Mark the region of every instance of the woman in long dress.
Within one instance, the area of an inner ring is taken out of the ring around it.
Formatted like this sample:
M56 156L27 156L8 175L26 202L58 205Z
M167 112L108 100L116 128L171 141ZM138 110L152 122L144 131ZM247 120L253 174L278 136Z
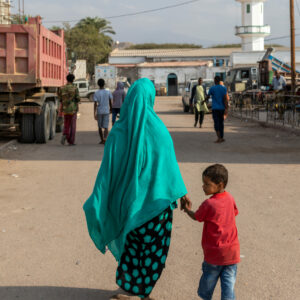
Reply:
M138 296L142 299L151 299L150 295L165 266L171 239L173 209L177 207L177 198L188 199L187 191L180 173L174 150L172 139L166 127L154 111L155 87L149 79L144 78L137 81L130 88L121 110L120 119L115 124L106 142L104 156L92 195L86 202L84 206L89 233L96 247L104 254L107 246L118 262L116 277L116 282L127 294ZM112 299L127 299L126 296L116 295Z

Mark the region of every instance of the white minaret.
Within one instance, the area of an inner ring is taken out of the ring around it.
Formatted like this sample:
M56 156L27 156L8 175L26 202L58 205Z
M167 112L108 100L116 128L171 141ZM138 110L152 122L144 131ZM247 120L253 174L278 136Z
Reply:
M267 0L235 0L241 3L242 7L242 26L236 26L236 35L242 38L242 50L246 52L249 51L264 51L264 38L270 34L270 26L264 24L264 2Z
M0 24L11 24L10 13L11 3L10 5L10 0L0 0Z

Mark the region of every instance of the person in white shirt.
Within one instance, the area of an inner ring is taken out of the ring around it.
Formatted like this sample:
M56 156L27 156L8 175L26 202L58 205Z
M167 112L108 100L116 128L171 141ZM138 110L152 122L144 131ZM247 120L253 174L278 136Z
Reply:
M286 82L285 78L281 75L280 75L279 71L276 70L275 73L275 77L273 78L272 87L273 85L273 90L276 91L280 91L285 89L286 87Z
M105 83L104 79L99 79L98 81L98 85L100 89L94 94L94 114L95 118L98 122L99 131L100 139L101 139L100 144L105 144L108 135L109 115L112 110L112 101L113 97L110 91L104 89ZM104 128L104 133L103 131Z

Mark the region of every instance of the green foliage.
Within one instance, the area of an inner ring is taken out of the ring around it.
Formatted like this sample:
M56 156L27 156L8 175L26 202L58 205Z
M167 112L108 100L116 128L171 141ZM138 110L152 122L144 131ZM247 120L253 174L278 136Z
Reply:
M201 45L189 44L185 44L167 43L162 44L150 43L147 43L143 44L139 44L133 45L125 49L136 49L140 50L159 49L171 49L188 48L202 48L202 46Z
M16 14L12 14L11 17L11 23L14 24L24 24L27 23L25 22L29 20L27 19L33 16L28 15L22 15Z
M96 17L97 18L88 18L83 19L79 22L72 28L69 23L64 23L63 29L65 30L65 40L67 45L68 51L68 59L75 55L76 59L85 59L87 62L87 70L89 74L93 74L95 65L99 63L104 63L108 61L108 56L112 49L113 39L108 35L115 34L115 33L107 20Z
M272 47L272 48L275 47L286 47L280 44L265 44L265 49Z
M241 44L219 44L215 45L210 47L211 48L240 48L242 47Z
M240 48L243 46L240 44L217 44L219 45L215 45L210 48ZM265 44L265 49L269 48L270 47L284 47L283 45L277 44Z

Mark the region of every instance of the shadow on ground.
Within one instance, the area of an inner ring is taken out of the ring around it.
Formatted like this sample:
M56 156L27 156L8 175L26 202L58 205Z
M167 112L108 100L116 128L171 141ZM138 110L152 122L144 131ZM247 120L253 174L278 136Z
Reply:
M27 287L14 286L10 287L0 287L0 300L11 300L15 299L26 300L108 300L112 296L120 292L120 290L113 291L79 288L55 287L44 286L36 287Z
M276 138L276 132L272 130L266 131L261 128L252 131L251 128L238 128L231 127L231 132L225 133L226 142L222 144L214 144L216 138L214 133L205 131L205 129L193 128L182 128L184 131L177 131L170 127L169 130L174 142L178 162L185 163L241 163L272 164L294 164L300 163L300 142L294 137L285 137L283 133L279 138ZM98 144L99 140L97 133L92 131L86 131L77 133L77 143L76 147L62 146L59 142L59 137L45 145L21 144L17 145L17 151L12 151L2 154L2 159L12 160L33 161L101 161L104 153L104 146Z

